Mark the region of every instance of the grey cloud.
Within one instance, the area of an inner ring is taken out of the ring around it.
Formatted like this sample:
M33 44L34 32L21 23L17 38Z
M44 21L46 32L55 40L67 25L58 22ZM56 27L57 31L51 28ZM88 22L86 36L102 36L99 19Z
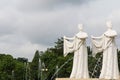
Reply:
M15 29L14 28L3 25L4 26L0 27L1 28L0 31L0 36L6 35L9 34L13 34ZM1 26L1 25L0 24L0 26Z
M76 31L72 31L77 28L77 25L76 24L78 23L76 18L78 17L73 15L77 14L76 13L73 9L73 12L71 12L71 9L69 10L64 9L66 10L56 12L52 12L51 14L51 12L42 14L43 13L38 14L40 13L36 14L37 13L33 14L25 14L24 18L23 19L24 23L23 21L21 26L21 23L18 23L19 28L18 29L16 32L16 33L20 32L19 33L24 35L25 36L30 40L32 41L30 42L37 43L47 45L53 45L53 44L56 40L58 38L63 36L63 35L69 33L67 34L73 33ZM66 31L70 31L68 32L66 33Z
M19 10L26 12L37 11L48 11L55 10L61 8L65 8L65 6L68 7L70 7L78 5L78 6L89 2L91 1L95 1L93 0L33 0L35 1L31 0L21 0L17 6Z
M103 3L105 7L106 2L105 4L104 1L99 2L99 1L93 4L92 3L87 6L86 5L81 8L80 5L78 8L78 6L70 8L65 8L59 11L45 12L31 13L24 14L24 18L23 21L25 22L19 29L22 34L28 38L31 42L46 45L53 45L54 41L58 38L63 36L64 35L68 35L72 37L78 31L77 29L77 25L78 23L82 23L85 24L85 29L90 35L95 34L96 36L102 34L101 32L104 32L106 28L105 25L105 23L106 19L112 10L108 8L110 8L111 7L106 7L107 10L103 10L103 9L104 8L100 7ZM101 4L99 4L100 2ZM104 13L101 13L102 12Z
M98 36L102 34L107 28L106 29L105 21L110 19L113 20L114 29L118 31L119 32L120 11L119 9L120 7L119 3L120 1L116 0L116 2L113 0L64 0L11 0L2 0L3 2L0 1L0 47L2 47L1 51L4 51L12 53L19 53L13 55L18 56L24 56L20 53L25 53L24 55L30 57L29 54L32 55L34 54L34 50L38 49L42 50L52 45L53 45L56 40L64 35L71 37L75 35L78 31L77 24L82 23L84 24L84 30L90 35L88 36L93 35ZM90 44L90 39L89 42L88 44Z

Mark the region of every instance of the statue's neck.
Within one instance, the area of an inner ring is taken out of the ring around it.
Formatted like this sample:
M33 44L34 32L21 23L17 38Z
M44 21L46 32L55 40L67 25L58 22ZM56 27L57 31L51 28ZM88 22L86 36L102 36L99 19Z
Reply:
M83 30L78 31L81 32L83 32Z
M108 31L111 31L112 29L113 28L108 28Z

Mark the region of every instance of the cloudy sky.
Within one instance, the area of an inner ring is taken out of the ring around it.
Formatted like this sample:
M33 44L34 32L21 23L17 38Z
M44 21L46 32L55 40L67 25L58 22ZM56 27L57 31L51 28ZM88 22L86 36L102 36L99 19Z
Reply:
M13 55L15 57L25 57L29 59L31 61L36 50L44 51L45 50L49 47L54 46L54 42L59 38L65 35L71 37L75 35L78 31L77 25L80 23L84 23L84 30L90 35L100 36L103 32L107 29L105 23L108 20L112 20L113 26L114 29L117 30L118 34L120 33L120 4L119 6L120 0L0 0L0 53L5 53ZM88 45L90 45L90 39L88 39ZM118 39L117 37L117 42L118 42L120 41L119 37ZM119 43L118 44L120 47Z

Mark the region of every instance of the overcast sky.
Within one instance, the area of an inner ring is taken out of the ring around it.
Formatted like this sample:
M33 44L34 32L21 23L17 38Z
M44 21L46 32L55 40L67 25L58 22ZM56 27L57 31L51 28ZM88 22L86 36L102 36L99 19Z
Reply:
M118 33L119 35L120 31L120 0L0 0L0 53L5 53L13 55L15 57L25 57L29 59L31 61L36 50L44 51L45 50L49 47L54 46L54 42L59 38L65 35L71 37L75 35L78 31L78 27L76 26L80 23L84 23L84 31L85 31L90 35L100 36L103 32L107 29L105 24L107 20L112 20L113 26L113 27ZM120 39L118 38L117 37L118 46L120 46ZM90 39L88 39L88 45L90 45Z

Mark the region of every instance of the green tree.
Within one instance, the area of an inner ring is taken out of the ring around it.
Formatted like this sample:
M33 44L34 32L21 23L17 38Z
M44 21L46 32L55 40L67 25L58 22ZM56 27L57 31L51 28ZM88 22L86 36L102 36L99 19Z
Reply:
M26 59L27 60L26 58L20 58L20 60L18 59L14 59L11 55L1 54L0 55L0 80L14 80L12 79L17 80L25 80L25 77L22 75L25 75L25 70L24 63L22 59Z
M15 67L13 71L14 77L15 80L25 80L26 77L28 78L29 77L25 75L27 74L26 73L28 74L28 72L26 72L27 66L28 60L27 58L23 58L19 57L16 59L14 59L15 65Z
M0 80L11 80L12 76L12 72L15 67L15 65L13 57L10 55L0 54Z
M39 57L39 53L38 49L35 53L35 54L30 66L31 72L31 80L38 80L38 69L39 61L40 55Z
M47 80L50 80L53 76L53 80L55 77L67 77L71 74L70 73L72 66L72 60L67 63L64 67L61 68L63 69L60 69L59 73L54 76L54 75L56 71L56 69L57 65L59 69L66 61L67 61L72 58L73 54L69 54L67 57L63 57L63 38L60 38L60 40L59 38L57 42L55 42L55 46L51 48L49 48L43 53L45 54L42 54L41 58L42 62L44 62L46 66L47 69L48 67L48 71L46 73Z
M24 74L25 76L25 70L24 63L21 62L16 60L15 63L16 63L14 71L14 79L17 80L24 80L25 79Z

